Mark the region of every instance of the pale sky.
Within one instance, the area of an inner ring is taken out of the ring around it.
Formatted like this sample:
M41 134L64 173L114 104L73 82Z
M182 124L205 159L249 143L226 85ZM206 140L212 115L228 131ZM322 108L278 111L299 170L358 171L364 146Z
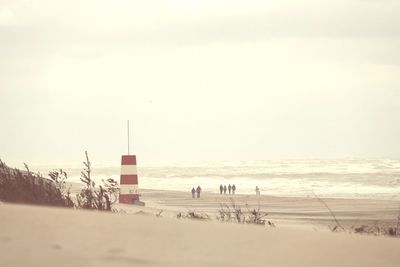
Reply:
M304 158L400 157L400 1L382 0L335 0L317 1L285 0L254 1L188 0L160 1L36 1L0 0L0 158L11 165L18 166L23 162L34 164L80 164L87 149L94 162L118 165L122 154L126 153L126 119L133 123L133 149L140 163L164 161L249 160Z

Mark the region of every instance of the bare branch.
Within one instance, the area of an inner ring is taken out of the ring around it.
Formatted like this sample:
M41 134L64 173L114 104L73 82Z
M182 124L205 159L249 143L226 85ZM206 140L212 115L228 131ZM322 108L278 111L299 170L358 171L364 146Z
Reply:
M345 229L340 223L337 219L335 215L328 205L327 205L325 201L324 201L320 198L312 191L312 192L316 199L322 203L327 209L329 211L337 226L334 230L331 231L336 231L337 227L341 228L343 231L347 231Z

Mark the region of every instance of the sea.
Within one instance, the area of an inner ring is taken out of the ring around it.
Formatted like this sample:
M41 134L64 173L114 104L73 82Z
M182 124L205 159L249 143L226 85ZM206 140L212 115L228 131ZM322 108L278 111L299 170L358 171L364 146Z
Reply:
M274 196L303 197L313 196L339 198L358 198L396 200L400 200L400 159L357 159L323 160L319 159L305 160L228 161L202 162L176 162L147 165L140 165L140 158L138 164L139 188L146 189L168 190L189 192L192 188L200 185L205 192L219 193L219 185L236 185L236 194L255 194L255 186L259 187L262 194ZM92 167L93 171L92 176L97 184L101 183L101 179L113 178L119 181L120 166L97 166L93 163ZM77 166L63 169L68 173L69 182L80 182L80 173L84 166ZM44 175L50 171L49 167L35 168Z

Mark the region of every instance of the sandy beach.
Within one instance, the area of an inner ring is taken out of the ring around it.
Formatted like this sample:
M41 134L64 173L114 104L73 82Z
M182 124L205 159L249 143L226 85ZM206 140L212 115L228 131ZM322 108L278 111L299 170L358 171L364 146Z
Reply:
M141 192L143 201L146 202L146 208L156 211L163 210L163 214L175 215L179 212L183 212L191 210L208 214L215 218L218 214L221 204L226 204L230 205L233 201L243 209L246 210L246 204L251 209L260 207L260 210L268 213L268 219L272 221L276 224L293 225L303 225L310 228L317 227L320 229L328 229L328 226L334 225L332 217L329 211L321 202L312 195L303 198L295 197L276 197L264 195L259 196L239 194L234 195L224 194L203 193L200 199L193 199L189 193L175 191L147 190L143 189ZM400 202L387 200L323 198L323 200L334 213L338 220L346 227L366 225L371 225L377 223L383 225L396 222L399 214ZM132 209L136 211L139 207L121 205L116 206L128 211Z
M218 222L215 218L219 205L230 200L229 196L214 194L203 194L200 199L192 199L188 193L181 192L142 190L142 200L146 202L146 207L117 204L116 208L124 211L112 213L9 204L1 203L0 238L0 266L196 266L398 266L400 262L399 239L387 237L344 233L331 233L328 228L332 221L328 212L317 199L310 198L281 198L262 196L235 195L233 198L237 204L253 206L260 204L260 209L269 212L268 219L275 223L276 227L245 225ZM399 203L388 201L332 199L325 199L345 227L355 224L359 225L379 220L381 224L394 222ZM176 218L176 213L192 210L210 215L211 220L203 222ZM159 218L154 215L163 210Z

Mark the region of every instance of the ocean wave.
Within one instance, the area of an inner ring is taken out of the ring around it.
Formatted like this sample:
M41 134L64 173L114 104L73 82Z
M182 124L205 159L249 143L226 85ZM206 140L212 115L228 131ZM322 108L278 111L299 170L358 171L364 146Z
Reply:
M232 162L214 162L198 164L175 164L155 166L144 166L138 165L139 186L143 188L186 191L190 190L194 186L201 185L206 192L217 192L220 184L235 184L238 189L238 193L253 194L256 184L265 194L281 196L306 196L313 192L326 197L336 197L390 199L398 199L400 191L400 160L384 159L367 159L363 160L357 159L351 160L308 160L286 161L254 161ZM105 178L111 177L119 180L120 166L113 167L93 167L93 176L98 183ZM66 169L71 181L79 181L81 168L71 168Z

